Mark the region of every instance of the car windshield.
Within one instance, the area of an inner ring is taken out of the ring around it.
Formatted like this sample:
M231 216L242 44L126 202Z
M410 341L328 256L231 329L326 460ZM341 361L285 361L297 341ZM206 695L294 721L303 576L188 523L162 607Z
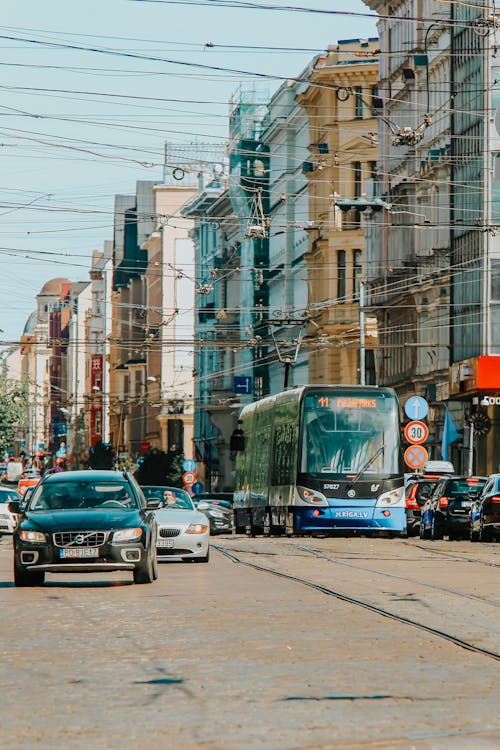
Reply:
M157 500L161 502L161 508L180 509L194 509L193 503L188 493L181 489L172 487L150 486L152 487L142 486L142 490L147 500Z
M88 509L119 510L127 511L138 507L136 499L132 496L131 491L126 482L113 481L84 480L86 481L66 481L48 482L37 487L29 500L29 511L42 511Z

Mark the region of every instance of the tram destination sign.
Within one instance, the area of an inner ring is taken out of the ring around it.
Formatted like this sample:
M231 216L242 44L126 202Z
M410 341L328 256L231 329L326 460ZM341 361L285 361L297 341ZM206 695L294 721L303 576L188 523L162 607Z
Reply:
M420 444L425 443L429 436L429 427L423 422L414 420L406 424L404 428L404 437L407 442L413 444Z

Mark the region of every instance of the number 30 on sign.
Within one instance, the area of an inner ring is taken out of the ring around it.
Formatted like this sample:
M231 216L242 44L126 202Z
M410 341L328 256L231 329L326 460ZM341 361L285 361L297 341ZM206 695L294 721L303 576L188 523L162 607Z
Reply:
M412 444L422 444L429 438L429 429L425 423L418 421L411 421L405 425L404 434L406 441Z

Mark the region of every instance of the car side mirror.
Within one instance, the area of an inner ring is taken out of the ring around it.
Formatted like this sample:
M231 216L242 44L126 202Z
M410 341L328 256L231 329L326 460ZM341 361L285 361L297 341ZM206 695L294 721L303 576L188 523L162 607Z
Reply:
M8 511L14 514L19 514L21 511L21 501L19 500L11 500L8 504Z
M197 504L197 509L201 511L204 510L209 510L210 508L210 504L206 502L201 502Z
M162 500L158 499L154 498L156 499L149 499L147 502L146 508L149 510L155 510L160 508L164 506Z

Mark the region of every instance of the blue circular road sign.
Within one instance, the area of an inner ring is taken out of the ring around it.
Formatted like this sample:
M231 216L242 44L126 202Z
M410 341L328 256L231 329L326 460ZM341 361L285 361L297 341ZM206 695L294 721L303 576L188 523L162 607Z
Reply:
M429 407L427 401L421 397L417 396L409 397L404 406L404 410L407 417L412 420L421 420L427 416Z
M185 461L184 459L182 466L184 471L187 472L192 472L196 470L196 462L192 459L186 459Z

